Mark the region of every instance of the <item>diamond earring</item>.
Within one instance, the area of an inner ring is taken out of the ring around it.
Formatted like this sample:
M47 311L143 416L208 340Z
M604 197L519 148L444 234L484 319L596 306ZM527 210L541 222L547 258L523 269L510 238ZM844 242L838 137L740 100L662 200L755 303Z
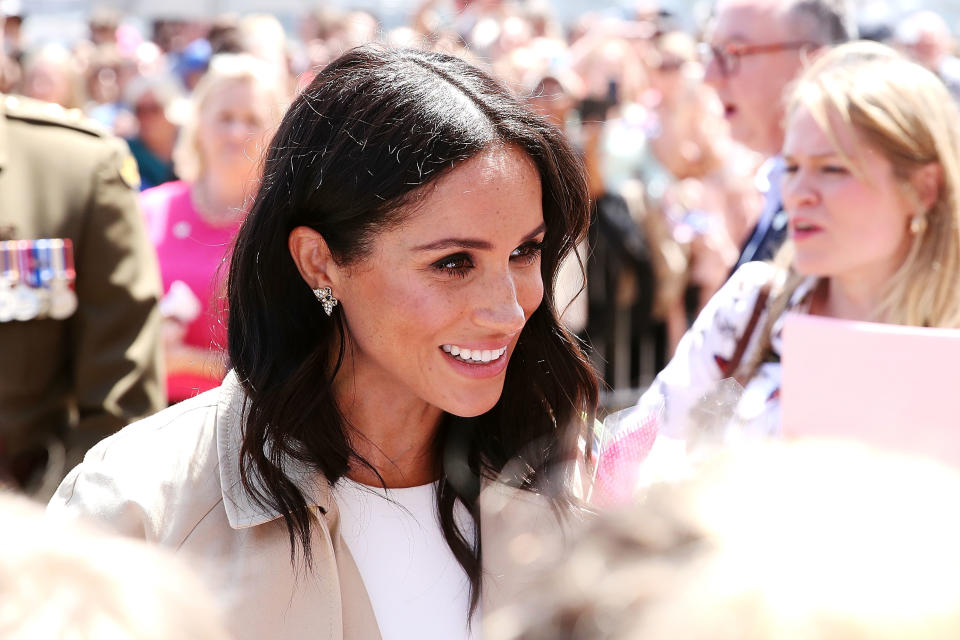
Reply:
M338 305L339 301L332 295L332 291L330 287L324 287L320 288L316 288L312 290L316 298L322 305L324 311L328 316L332 315L334 307Z

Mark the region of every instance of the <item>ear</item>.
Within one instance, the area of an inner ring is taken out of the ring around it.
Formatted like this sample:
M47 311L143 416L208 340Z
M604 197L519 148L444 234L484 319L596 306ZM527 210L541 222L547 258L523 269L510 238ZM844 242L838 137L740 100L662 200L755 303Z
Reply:
M336 291L339 283L340 272L326 242L320 233L306 226L298 226L291 231L288 237L288 248L302 278L311 289L322 287L330 287Z
M936 203L940 195L941 186L943 182L943 172L942 167L939 163L930 162L914 172L910 179L911 185L918 199L918 203L922 209L922 213L927 213Z

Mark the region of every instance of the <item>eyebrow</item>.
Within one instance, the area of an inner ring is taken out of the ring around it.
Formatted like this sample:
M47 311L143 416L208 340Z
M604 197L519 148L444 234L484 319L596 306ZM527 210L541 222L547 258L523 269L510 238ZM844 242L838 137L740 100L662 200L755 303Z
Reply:
M465 238L446 238L422 245L419 245L413 248L414 251L433 251L452 248L458 248L484 250L488 250L492 248L492 244L488 241L479 239ZM538 227L525 236L520 243L528 242L536 236L545 231L545 223L541 223Z
M810 155L800 154L786 154L783 156L785 160L790 160L800 158L804 158L808 160L819 161L841 157L837 152L824 152Z

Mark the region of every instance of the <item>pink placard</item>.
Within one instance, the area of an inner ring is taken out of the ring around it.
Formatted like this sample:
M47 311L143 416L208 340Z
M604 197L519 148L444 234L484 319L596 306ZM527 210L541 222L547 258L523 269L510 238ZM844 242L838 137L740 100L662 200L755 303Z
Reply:
M927 455L960 466L960 330L930 329L837 320L790 313L785 320L783 338L781 403L783 433L788 437L836 437L860 441L890 449Z

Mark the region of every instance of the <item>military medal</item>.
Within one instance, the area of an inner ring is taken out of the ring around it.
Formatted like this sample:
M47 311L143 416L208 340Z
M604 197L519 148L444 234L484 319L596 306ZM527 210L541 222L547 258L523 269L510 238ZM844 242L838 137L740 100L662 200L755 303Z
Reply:
M37 275L34 270L32 250L32 245L30 241L21 240L16 242L16 253L19 278L14 290L14 304L13 315L15 320L26 321L38 318L43 310L43 302L37 294L33 281Z
M78 305L76 293L73 288L75 274L73 260L72 243L71 239L51 239L49 248L52 277L50 284L50 295L49 316L55 319L64 319L71 316L76 310Z
M0 322L8 322L14 319L14 290L19 278L17 267L17 260L16 243L9 241L0 241Z

